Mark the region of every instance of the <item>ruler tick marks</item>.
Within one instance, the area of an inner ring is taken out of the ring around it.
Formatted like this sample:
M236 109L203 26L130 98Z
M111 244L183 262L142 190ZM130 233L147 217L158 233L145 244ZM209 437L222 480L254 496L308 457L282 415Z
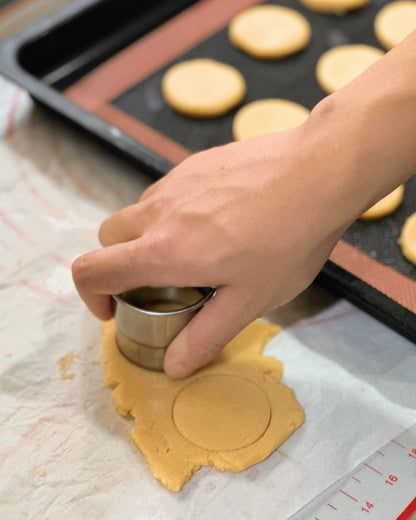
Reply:
M329 519L335 516L350 519L359 517L363 520L375 514L378 520L416 520L416 498L415 494L416 484L416 423L413 426L394 439L388 440L386 444L360 463L350 472L324 491L311 502L295 514L288 520L312 520ZM341 492L348 500L339 498ZM329 512L328 507L338 514ZM359 484L359 489L351 480ZM374 471L378 476L371 475Z
M346 496L352 500L356 502L358 502L358 500L342 490L339 491L344 494Z
M380 475L382 475L382 473L376 469L366 463L364 463L364 467L365 466L375 472L379 474Z

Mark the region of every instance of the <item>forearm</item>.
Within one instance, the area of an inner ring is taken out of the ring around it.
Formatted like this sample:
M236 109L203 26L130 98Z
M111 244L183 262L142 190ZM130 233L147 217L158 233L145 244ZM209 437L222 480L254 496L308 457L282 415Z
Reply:
M332 199L338 207L331 210L339 219L344 220L346 225L379 199L412 176L416 169L416 31L408 39L391 51L363 74L342 89L323 100L313 111L301 131L308 144L312 172L317 176L323 175L324 190L328 190L328 204Z

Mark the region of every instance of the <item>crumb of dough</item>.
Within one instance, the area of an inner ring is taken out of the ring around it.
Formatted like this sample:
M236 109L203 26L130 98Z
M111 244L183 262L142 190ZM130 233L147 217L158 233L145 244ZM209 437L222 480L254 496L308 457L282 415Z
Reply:
M264 59L275 59L282 58L300 51L308 45L311 37L311 28L307 19L301 14L293 9L276 5L260 5L243 10L233 17L229 26L229 39L234 46L254 57Z
M40 474L41 477L43 478L47 476L47 472L44 468Z
M368 220L375 220L380 219L394 212L401 204L403 200L404 194L404 185L401 185L394 190L389 194L380 200L370 208L364 213L363 213L359 219L363 221Z
M9 357L8 358L12 357L12 353L7 353L3 356L5 357Z
M60 358L58 362L60 368L61 374L61 379L65 380L67 379L71 379L75 376L74 375L73 373L69 371L70 368L74 359L75 355L74 353L70 353Z
M97 358L93 358L92 360L91 358L91 364L101 364L101 360Z
M367 5L370 0L299 0L300 3L311 10L330 14L330 13L337 14L361 8Z
M245 80L241 73L233 66L210 59L195 59L184 61L172 66L165 74L162 80L162 93L167 103L174 109L181 113L192 117L205 118L211 118L223 115L240 103L244 97L246 90Z
M374 22L374 32L379 42L387 49L391 49L399 43L416 28L416 1L404 0L390 3L383 7L376 16Z
M305 121L309 114L309 110L301 105L285 99L263 99L247 104L238 111L233 120L233 136L235 140L240 140L263 135L284 130L299 125Z
M149 371L132 364L120 353L115 340L116 329L115 321L103 322L103 338L104 358L107 386L114 388L113 401L116 410L123 415L131 414L136 420L131 434L132 440L141 451L154 477L170 491L178 492L202 465L213 466L219 471L240 472L265 459L286 440L304 421L304 413L292 390L282 383L282 363L271 357L261 356L265 344L280 330L277 326L258 321L252 323L230 342L216 360L184 380L172 380L163 373Z
M372 46L361 44L353 44L334 47L325 52L319 59L316 66L316 77L318 82L321 87L327 94L331 94L345 85L354 79L368 68L384 55L383 51Z
M406 259L416 265L416 212L407 218L403 227L401 233L399 240L399 244L401 248L402 252Z

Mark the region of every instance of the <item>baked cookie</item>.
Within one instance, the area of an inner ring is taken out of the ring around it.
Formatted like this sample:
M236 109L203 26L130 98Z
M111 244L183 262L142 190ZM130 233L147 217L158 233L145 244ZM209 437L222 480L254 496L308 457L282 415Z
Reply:
M305 121L309 114L309 110L303 106L294 102L283 99L263 99L247 104L238 111L233 122L233 136L235 140L240 140L267 134L284 130L299 125Z
M336 13L348 11L356 9L361 8L368 4L370 0L299 0L300 3L311 10L316 11L323 13Z
M393 2L388 4L379 11L374 21L374 28L375 34L380 43L387 49L391 49L399 43L416 28L416 1L406 0Z
M399 241L403 255L411 262L416 265L416 212L409 216L406 220L401 233Z
M231 21L229 27L229 39L233 45L254 57L264 59L278 59L300 51L308 45L311 35L311 28L307 19L295 10L286 7L275 5L259 5L240 11Z
M380 219L394 212L401 204L403 200L404 194L404 185L401 185L386 196L380 200L370 208L361 216L359 220L375 220Z
M329 94L341 88L363 72L385 54L383 51L374 47L362 44L351 44L334 47L325 52L319 59L316 68L316 77L319 84L324 91Z
M177 111L188 116L200 118L211 118L220 116L226 113L241 102L246 92L246 86L244 78L237 69L227 64L210 59L194 59L181 62L171 67L165 74L162 80L162 93L167 103Z

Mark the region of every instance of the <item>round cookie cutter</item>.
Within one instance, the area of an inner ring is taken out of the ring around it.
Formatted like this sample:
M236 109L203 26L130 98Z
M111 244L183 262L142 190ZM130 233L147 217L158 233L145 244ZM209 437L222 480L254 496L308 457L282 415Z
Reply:
M115 320L117 325L116 341L120 351L128 359L135 364L147 369L158 371L163 371L163 364L165 352L168 345L213 295L216 290L204 287L192 288L157 288L143 287L112 296L116 302Z

